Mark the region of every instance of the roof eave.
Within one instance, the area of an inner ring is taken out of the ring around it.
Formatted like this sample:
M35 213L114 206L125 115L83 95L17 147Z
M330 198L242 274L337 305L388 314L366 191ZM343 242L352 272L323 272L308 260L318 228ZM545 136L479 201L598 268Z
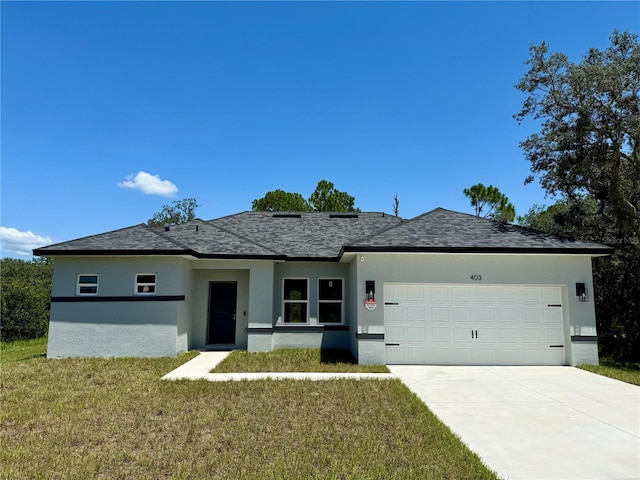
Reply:
M376 246L359 246L346 246L341 250L340 257L345 253L358 252L367 253L465 253L508 254L573 254L602 256L611 255L615 249L608 247L599 248L581 247L451 247L447 246L443 247L410 247L406 246L402 247Z

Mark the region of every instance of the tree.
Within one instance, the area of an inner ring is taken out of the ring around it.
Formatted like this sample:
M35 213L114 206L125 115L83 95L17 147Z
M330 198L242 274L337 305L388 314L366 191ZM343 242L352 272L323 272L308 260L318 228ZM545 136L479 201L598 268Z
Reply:
M334 188L334 184L325 180L321 180L317 185L315 190L309 198L309 203L315 211L324 212L359 212L360 210L354 207L355 198Z
M360 210L354 207L355 199L346 193L336 189L333 183L322 179L317 185L315 190L311 195L308 201L303 198L301 194L286 192L282 190L277 190L269 192L263 197L252 201L252 211L297 211L308 212L312 211L325 212L359 212Z
M571 201L561 200L547 208L539 206L532 207L529 212L518 219L521 225L559 235L608 244L616 248L611 257L593 258L593 275L594 291L592 296L595 304L600 356L611 359L636 362L640 361L640 249L631 237L616 238L617 226L611 219L603 219L599 202L592 197L586 196Z
M264 197L252 201L252 210L255 211L278 212L305 212L312 211L312 209L308 202L299 193L290 193L279 189L274 191L268 192Z
M393 212L396 217L399 216L399 198L397 194L394 197L394 202L392 206L393 208Z
M531 175L524 181L529 184L538 175L542 186L550 195L559 195L569 200L588 194L600 203L601 212L613 218L622 235L631 235L640 240L640 46L637 35L614 31L610 39L612 45L603 51L593 48L584 56L581 63L572 63L564 53L550 53L546 43L530 47L529 70L515 87L527 95L521 110L514 117L519 123L529 117L541 121L541 130L520 143L526 157L531 163Z
M487 187L480 183L469 188L465 188L462 193L470 199L472 205L475 209L476 216L481 216L503 222L512 222L516 215L514 206L509 201L508 197L500 192L498 188L491 185ZM488 210L483 214L485 208Z
M164 205L161 211L154 214L152 218L148 220L148 225L157 227L160 226L171 226L187 222L195 218L195 209L199 206L195 198L185 198L185 199L173 201L171 205Z
M37 338L47 335L49 319L49 308L52 282L53 262L48 259L36 259L31 262L19 259L5 258L0 260L0 268L2 272L2 285L0 307L0 337L2 341L10 341Z
M640 361L640 46L637 35L614 31L610 39L611 45L603 51L591 48L580 63L572 63L564 53L550 53L546 43L530 47L529 70L515 87L527 95L520 112L513 116L519 123L528 118L541 121L540 131L531 135L520 144L531 167L531 174L524 183L531 183L536 176L547 193L560 197L560 201L548 208L530 212L521 220L532 227L606 244L616 248L612 257L597 258L593 261L594 297L601 354L615 359Z

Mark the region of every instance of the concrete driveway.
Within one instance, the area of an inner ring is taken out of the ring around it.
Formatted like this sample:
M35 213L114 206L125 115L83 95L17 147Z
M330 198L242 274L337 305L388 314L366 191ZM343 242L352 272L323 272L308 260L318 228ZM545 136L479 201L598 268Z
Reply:
M390 371L397 376L491 468L504 479L615 479L619 480L640 479L640 388L571 367L531 367L389 366Z

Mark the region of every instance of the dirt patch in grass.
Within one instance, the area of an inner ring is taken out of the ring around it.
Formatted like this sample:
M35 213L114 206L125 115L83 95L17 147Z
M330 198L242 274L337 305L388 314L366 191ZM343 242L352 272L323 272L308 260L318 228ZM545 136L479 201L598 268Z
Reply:
M150 479L232 478L263 479L353 478L362 479L490 479L497 478L398 380L380 381L335 380L322 382L269 380L252 382L160 381L160 377L194 356L190 354L176 359L76 359L48 360L40 358L3 364L2 369L0 424L2 439L0 446L0 478L61 479L100 479L123 478Z
M390 373L386 365L357 365L349 350L309 349L278 349L270 352L259 352L233 351L229 356L213 369L210 373L281 372L315 372L348 373Z

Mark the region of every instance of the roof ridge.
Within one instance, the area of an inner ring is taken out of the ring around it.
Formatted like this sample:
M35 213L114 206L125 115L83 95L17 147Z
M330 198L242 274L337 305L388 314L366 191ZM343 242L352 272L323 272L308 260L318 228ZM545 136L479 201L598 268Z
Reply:
M398 218L400 222L387 228L386 227L372 234L356 239L349 244L356 244L363 241L368 240L376 236L387 232L393 229L398 228L406 222L410 222L412 220L407 220L401 217L393 215L388 215L383 212L372 212L370 213L381 214L383 217L388 216L392 218ZM341 252L345 249L343 248L350 245L342 245ZM340 252L340 257L342 254Z
M238 234L223 227L211 223L218 219L208 221L204 221L206 224L226 233L241 239L247 242L258 246L276 255L281 256L285 254L274 250L260 243ZM226 217L220 217L223 218L229 218L235 215L230 215ZM240 212L245 214L246 212Z

